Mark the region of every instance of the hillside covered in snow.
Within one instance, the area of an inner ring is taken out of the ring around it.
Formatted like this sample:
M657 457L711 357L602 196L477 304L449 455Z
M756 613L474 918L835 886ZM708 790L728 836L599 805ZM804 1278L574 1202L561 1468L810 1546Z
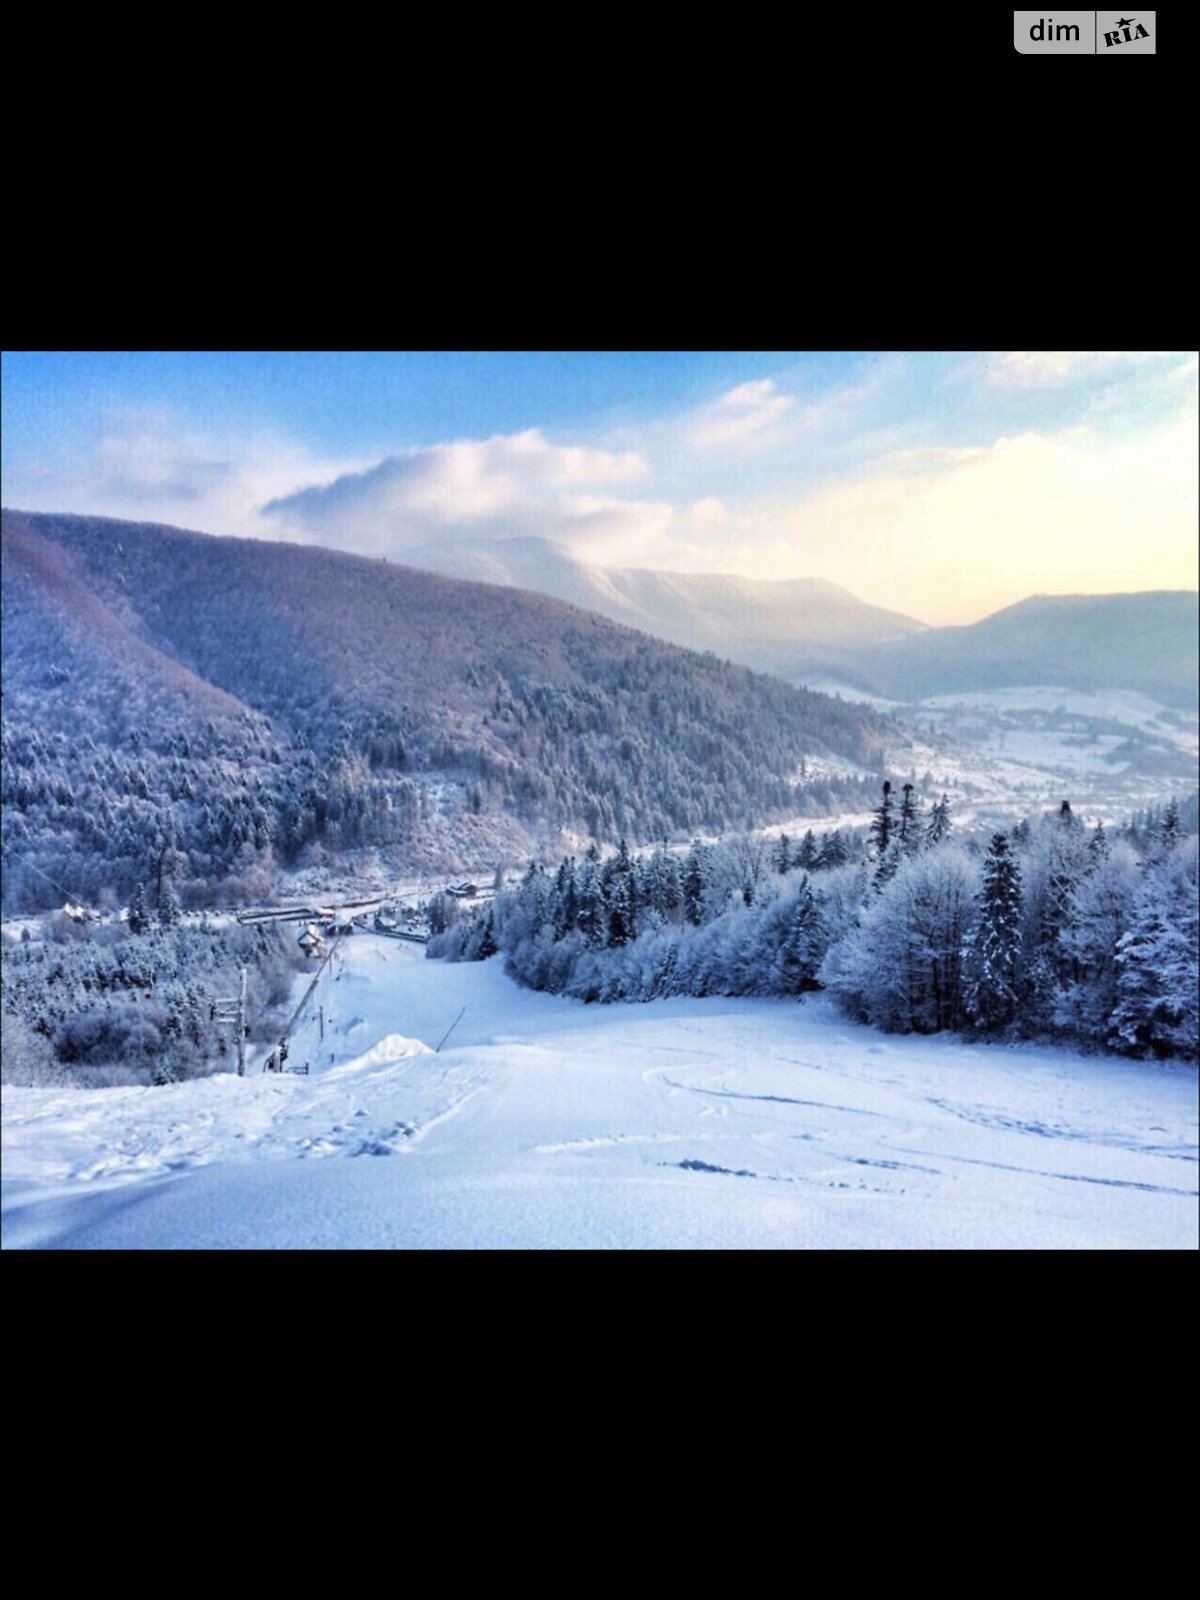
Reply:
M1089 1058L1056 1049L970 1046L949 1038L895 1040L842 1020L825 998L666 1000L639 1007L597 1007L516 989L498 964L429 964L396 943L366 935L352 939L292 1050L308 1076L225 1075L152 1089L3 1089L3 1243L6 1248L382 1247L387 1248L962 1248L1195 1248L1197 1236L1197 1098L1194 1066ZM434 1049L461 1011L461 1019L440 1054Z
M131 894L167 849L185 905L264 895L278 866L364 848L390 848L398 858L450 867L519 858L563 833L644 841L755 825L859 798L859 779L806 779L807 767L878 768L888 732L879 715L650 638L555 600L324 550L83 517L4 513L2 574L4 903L6 910L51 905L44 873L84 899Z

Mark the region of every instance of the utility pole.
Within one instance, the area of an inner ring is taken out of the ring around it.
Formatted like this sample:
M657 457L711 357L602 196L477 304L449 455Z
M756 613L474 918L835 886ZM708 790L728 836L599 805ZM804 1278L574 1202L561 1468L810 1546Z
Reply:
M245 1044L247 1028L246 1018L247 1004L247 968L243 965L240 969L240 990L237 998L219 999L213 1002L210 1011L210 1020L220 1024L234 1024L236 1028L237 1056L237 1072L239 1077L245 1077Z

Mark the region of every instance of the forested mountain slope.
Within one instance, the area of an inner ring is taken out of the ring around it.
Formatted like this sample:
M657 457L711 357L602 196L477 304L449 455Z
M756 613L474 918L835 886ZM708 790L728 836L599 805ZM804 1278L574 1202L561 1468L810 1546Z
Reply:
M272 870L316 844L328 851L386 845L426 861L517 847L564 830L637 840L740 827L829 802L832 790L803 783L804 760L829 757L877 768L888 730L874 714L654 640L554 600L328 551L91 518L13 513L3 515L3 815L6 906L44 904L55 897L35 867L79 894L126 893L166 856L186 899L263 892Z

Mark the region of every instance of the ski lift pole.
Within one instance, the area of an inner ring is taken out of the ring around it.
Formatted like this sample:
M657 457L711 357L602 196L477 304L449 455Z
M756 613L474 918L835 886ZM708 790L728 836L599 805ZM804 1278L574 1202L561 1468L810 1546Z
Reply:
M237 1028L238 1061L237 1072L239 1077L245 1077L246 1035L247 967L243 964L240 969L240 986Z

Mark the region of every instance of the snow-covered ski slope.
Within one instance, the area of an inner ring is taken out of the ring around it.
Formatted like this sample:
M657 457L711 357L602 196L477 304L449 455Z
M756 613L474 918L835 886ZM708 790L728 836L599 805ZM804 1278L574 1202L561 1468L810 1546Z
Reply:
M1087 1058L1056 1050L980 1047L947 1038L894 1039L845 1023L827 1001L681 1000L634 1007L592 1007L516 989L499 964L444 966L393 942L360 935L349 941L325 996L325 1042L315 1012L297 1036L291 1061L310 1060L311 1076L221 1077L150 1090L3 1089L3 1245L17 1247L1196 1247L1197 1241L1197 1074L1194 1067ZM467 1011L440 1055L431 1050L464 1004Z

